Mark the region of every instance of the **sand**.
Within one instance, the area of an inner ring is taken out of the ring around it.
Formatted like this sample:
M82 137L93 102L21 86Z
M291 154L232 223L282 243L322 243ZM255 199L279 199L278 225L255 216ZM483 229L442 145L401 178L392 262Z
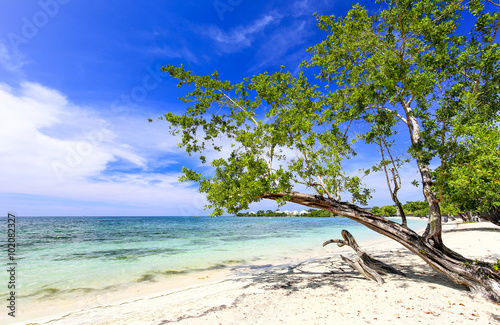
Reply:
M382 285L367 280L340 260L339 254L350 256L354 252L348 247L341 248L331 245L324 248L320 257L316 252L313 256L296 258L291 264L263 263L259 265L244 266L222 271L176 278L175 284L151 283L140 290L86 303L77 308L71 304L50 310L50 315L44 315L39 309L37 317L24 315L16 319L21 324L193 324L500 324L500 305L489 302L478 296L473 297L462 287L455 284L426 265L423 261L396 242L388 240L376 243L365 243L361 246L366 252L406 273L408 278L391 275L382 276L386 282ZM469 224L449 223L444 225L444 241L447 246L468 257L493 262L500 258L500 228L488 223L477 223Z

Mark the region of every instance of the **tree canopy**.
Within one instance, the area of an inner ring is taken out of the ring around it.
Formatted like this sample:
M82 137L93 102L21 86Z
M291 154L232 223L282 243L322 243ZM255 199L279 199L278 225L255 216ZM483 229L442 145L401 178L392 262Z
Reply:
M363 188L360 176L345 175L341 164L355 155L353 143L360 140L373 144L382 139L388 142L405 139L395 131L395 124L402 123L408 127L410 144L407 149L420 165L419 169L427 168L432 158L441 158L442 166L433 174L423 178L424 194L437 192L431 189L435 180L450 199L464 198L467 191L463 185L452 189L453 181L446 187L446 179L453 179L457 184L468 173L461 173L460 168L466 168L464 161L473 162L488 174L488 187L473 199L476 208L498 203L498 175L492 174L490 166L498 162L498 132L495 122L498 116L499 50L494 40L498 27L498 12L490 13L481 1L460 2L446 1L391 1L389 7L376 15L369 15L366 9L357 4L345 17L317 16L319 27L327 32L326 40L310 49L311 59L303 63L303 70L296 75L284 70L247 77L238 83L220 80L217 71L210 76L197 76L182 67L167 66L162 69L179 80L179 86L190 85L192 90L181 99L191 105L184 115L168 113L163 117L170 122L172 133L182 133L181 145L189 153L200 152L202 162L207 163L203 151L222 149L220 138L225 136L232 150L230 154L210 162L216 173L207 177L198 172L184 168L184 180L200 182L200 192L206 193L214 215L237 212L248 207L249 203L262 199L262 194L287 193L299 186L329 198L342 199L342 193L349 193L351 202L365 204L370 195L369 189ZM467 15L476 17L474 28L468 34L459 29L459 22ZM365 133L354 135L348 131L359 121L365 124ZM304 68L316 74L317 80L311 83L305 75ZM479 175L473 185L477 190L486 178ZM486 148L470 146L471 137L479 146L490 145ZM472 202L462 204L471 208Z

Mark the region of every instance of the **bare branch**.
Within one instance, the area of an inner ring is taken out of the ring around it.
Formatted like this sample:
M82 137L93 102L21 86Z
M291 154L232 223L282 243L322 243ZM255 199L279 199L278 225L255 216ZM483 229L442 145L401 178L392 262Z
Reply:
M315 176L319 181L320 182L319 184L321 187L325 192L330 199L332 199L333 198L331 194L328 190L325 183L324 182L321 177L322 176L316 175ZM307 165L307 170L310 171L311 169L309 162L309 159L306 152L300 149L299 150L303 155L306 161ZM302 138L301 140L300 139L301 143L303 146ZM311 178L310 180L312 181ZM310 179L310 176L309 177Z
M500 7L500 4L498 4L496 3L491 0L485 0L488 2L498 7Z
M377 106L372 107L380 110L384 110L391 113L394 113L403 123L408 124L408 122L406 118L405 118L397 112L388 108L380 106L377 105ZM371 107L366 107L369 108L373 108Z

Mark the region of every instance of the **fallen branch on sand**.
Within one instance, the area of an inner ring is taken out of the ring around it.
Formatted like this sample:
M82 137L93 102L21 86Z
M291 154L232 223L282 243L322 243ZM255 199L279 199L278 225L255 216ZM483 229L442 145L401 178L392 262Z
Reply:
M405 274L391 266L373 258L361 249L351 234L346 230L342 230L341 234L344 240L338 239L332 239L323 243L323 247L331 243L336 243L340 248L346 245L354 249L354 250L359 257L354 261L341 255L342 260L348 264L354 269L361 273L366 279L375 281L381 284L385 283L380 274L396 274L402 276L406 276Z

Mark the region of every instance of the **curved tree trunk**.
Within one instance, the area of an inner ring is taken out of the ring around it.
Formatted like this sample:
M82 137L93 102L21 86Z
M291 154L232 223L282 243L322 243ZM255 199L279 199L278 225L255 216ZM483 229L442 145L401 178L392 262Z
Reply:
M480 294L493 301L500 302L500 272L495 270L490 263L473 261L449 249L442 243L441 236L440 218L438 227L427 233L427 236L420 236L412 230L399 224L378 216L355 205L326 198L316 195L292 192L293 193L279 193L262 195L261 198L276 200L284 198L288 201L310 207L317 208L335 213L358 222L369 228L398 242L420 257L435 270L445 275L454 282L466 286L473 294ZM432 228L429 222L428 229Z

